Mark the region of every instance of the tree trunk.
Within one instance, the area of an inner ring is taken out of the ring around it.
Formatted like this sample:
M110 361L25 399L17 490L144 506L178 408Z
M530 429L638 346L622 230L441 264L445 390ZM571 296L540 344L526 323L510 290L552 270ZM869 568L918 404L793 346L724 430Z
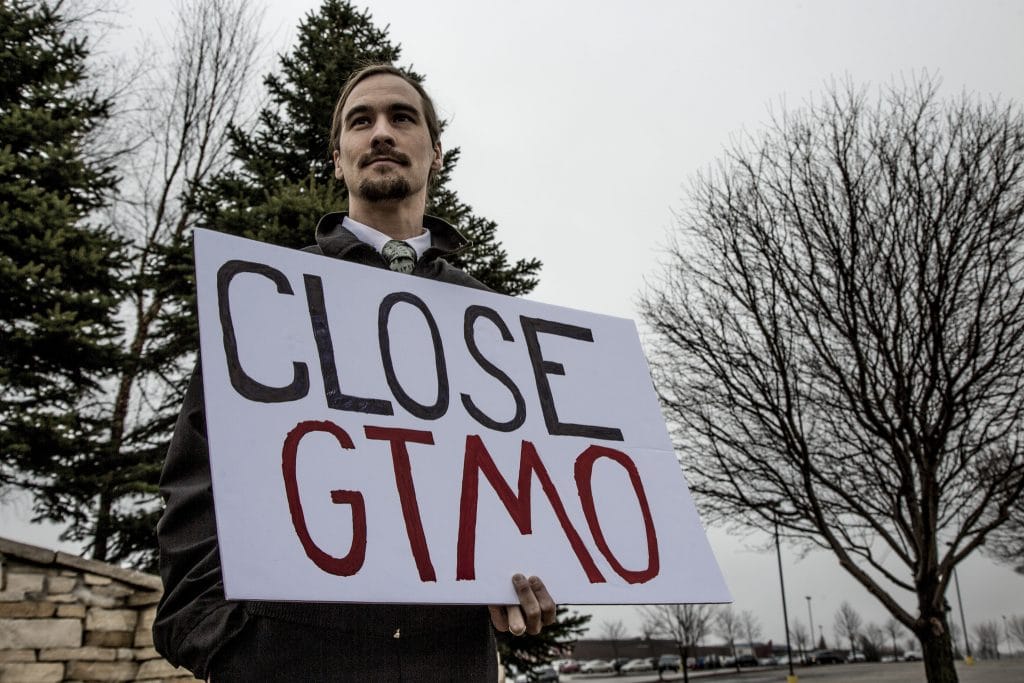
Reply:
M918 622L919 626L915 631L922 648L922 656L928 683L958 683L958 676L956 671L951 639L945 621L945 614L938 613L922 619Z
M92 550L92 557L97 560L106 561L109 552L108 548L111 529L111 522L110 518L112 502L110 494L109 487L105 485L98 498L97 513Z

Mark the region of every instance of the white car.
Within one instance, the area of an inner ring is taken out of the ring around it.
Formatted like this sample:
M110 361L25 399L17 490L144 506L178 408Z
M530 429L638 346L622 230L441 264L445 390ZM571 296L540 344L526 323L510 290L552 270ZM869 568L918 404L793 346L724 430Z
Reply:
M653 663L648 659L632 659L621 667L620 672L625 673L640 672L653 671Z
M902 661L922 661L922 655L920 652L911 650L905 652L902 657Z
M591 660L582 664L580 670L581 673L612 673L616 670L611 662L603 660Z

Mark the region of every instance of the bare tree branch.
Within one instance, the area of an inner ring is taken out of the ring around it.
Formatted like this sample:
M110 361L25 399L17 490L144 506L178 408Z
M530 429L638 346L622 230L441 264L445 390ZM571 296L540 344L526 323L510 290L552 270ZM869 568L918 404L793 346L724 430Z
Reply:
M171 247L181 243L194 223L194 196L204 181L229 163L227 130L245 116L260 42L260 14L242 0L194 0L178 6L174 42L167 50L168 61L146 73L148 81L140 90L137 104L127 106L121 121L131 142L119 157L122 167L122 194L114 209L114 224L131 241L134 249L130 263L132 294L124 310L126 332L124 365L113 389L109 414L109 473L99 493L95 526L82 535L92 536L92 555L103 560L111 556L112 517L119 503L144 504L155 499L155 486L140 488L135 480L125 480L123 466L145 456L164 435L146 426L156 411L145 406L161 406L172 387L167 380L180 381L188 356L162 348L161 320L168 314L169 297L161 281L167 277L166 254Z

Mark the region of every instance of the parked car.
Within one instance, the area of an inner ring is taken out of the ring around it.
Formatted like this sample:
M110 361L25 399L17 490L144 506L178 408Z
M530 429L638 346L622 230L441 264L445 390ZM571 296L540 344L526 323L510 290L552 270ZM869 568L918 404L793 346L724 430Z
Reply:
M751 654L741 654L736 658L735 663L741 667L745 667L758 666L759 663L757 658Z
M830 664L845 663L846 660L844 655L839 652L828 650L821 650L811 653L811 662L815 664Z
M560 679L559 675L553 667L545 665L541 665L532 669L528 678L529 681L541 683L559 683Z
M580 667L580 673L614 673L614 667L611 661L599 660L595 659L583 663Z
M757 663L761 666L777 666L780 661L773 656L768 656L766 657L762 657L757 659Z
M663 655L658 658L657 667L658 672L669 671L677 672L681 671L681 657L677 655Z
M622 666L620 670L623 673L630 673L651 671L655 668L649 659L633 659Z
M717 669L723 666L723 657L716 654L710 654L703 656L697 657L695 665L692 668L699 670Z
M561 661L557 667L558 672L566 674L573 673L577 673L580 671L581 665L577 660L571 659Z
M847 662L867 662L866 656L863 652L850 652L847 656Z
M905 652L902 657L902 661L918 661L922 660L922 655L920 652L911 650Z

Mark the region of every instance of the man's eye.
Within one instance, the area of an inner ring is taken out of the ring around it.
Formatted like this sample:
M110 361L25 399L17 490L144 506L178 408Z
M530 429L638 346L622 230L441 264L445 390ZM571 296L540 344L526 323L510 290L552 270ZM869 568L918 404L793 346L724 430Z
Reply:
M396 114L394 118L395 122L413 122L414 119L411 115L402 113L403 114Z
M349 124L353 127L357 127L369 124L370 120L369 117L363 116L353 118Z

